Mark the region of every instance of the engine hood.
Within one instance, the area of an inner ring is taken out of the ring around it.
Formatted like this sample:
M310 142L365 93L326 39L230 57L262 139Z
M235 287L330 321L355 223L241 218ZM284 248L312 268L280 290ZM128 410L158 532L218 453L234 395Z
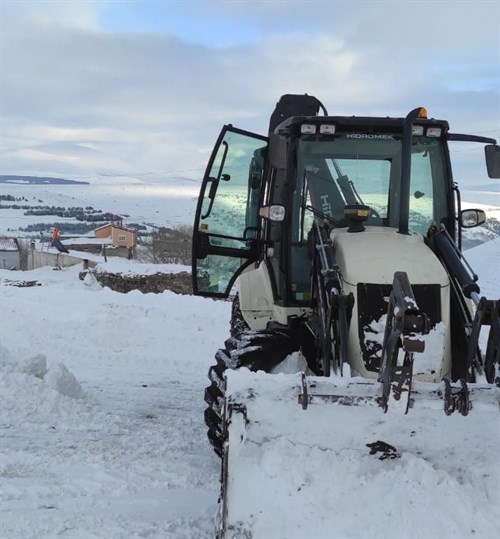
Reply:
M336 260L341 270L345 282L354 286L360 283L392 284L395 271L403 271L407 273L411 284L438 284L443 287L449 285L448 275L437 257L425 243L423 237L419 234L406 235L398 233L396 229L383 227L367 227L364 231L355 233L347 232L347 228L334 229L331 234Z

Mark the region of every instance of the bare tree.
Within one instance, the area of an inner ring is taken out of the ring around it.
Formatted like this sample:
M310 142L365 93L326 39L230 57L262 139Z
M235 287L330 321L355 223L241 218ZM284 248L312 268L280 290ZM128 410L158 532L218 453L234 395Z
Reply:
M150 241L144 242L139 246L137 254L139 260L152 263L173 263L187 265L191 265L192 231L192 226L186 225L181 225L176 228L154 233Z

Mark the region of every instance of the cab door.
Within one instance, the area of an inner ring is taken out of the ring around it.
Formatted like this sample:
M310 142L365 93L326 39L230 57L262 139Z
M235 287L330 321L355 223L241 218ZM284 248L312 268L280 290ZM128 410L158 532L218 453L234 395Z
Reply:
M212 297L227 297L239 273L259 256L257 241L259 233L259 206L267 141L265 137L237 129L227 124L222 130L211 156L202 183L194 222L192 269L194 294Z

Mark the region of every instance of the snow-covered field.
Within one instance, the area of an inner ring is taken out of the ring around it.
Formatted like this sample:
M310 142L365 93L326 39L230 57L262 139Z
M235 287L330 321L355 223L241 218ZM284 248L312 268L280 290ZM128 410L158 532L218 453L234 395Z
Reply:
M29 272L0 271L0 539L192 539L213 538L219 486L219 462L205 438L203 392L214 353L228 336L230 303L179 295L167 291L161 294L119 293L101 287L90 277L78 280L79 266L58 271L48 267ZM351 446L353 430L369 428L354 416L337 422L332 414L330 427L339 443L329 460L301 451L301 472L279 476L279 494L290 500L289 513L304 514L304 521L322 538L459 538L494 539L500 536L500 423L497 416L474 409L468 418L446 418L440 409L423 424L417 413L393 424L378 409L370 411L369 441L402 439L401 428L409 438L400 459L380 461L363 447ZM116 197L116 207L111 207L104 186L99 196L84 199L106 211L129 213L132 220L177 211L182 222L190 222L194 204L191 192L174 199L154 189L134 211L138 198ZM467 259L479 274L483 295L500 298L500 238L467 251ZM315 539L311 535L292 532L284 521L252 538ZM255 478L270 476L281 455L274 450L259 465ZM304 479L312 506L296 506L296 479ZM277 492L255 488L264 507L276 507ZM108 270L130 271L131 261L110 260ZM327 511L311 510L318 495L324 496L327 481ZM71 198L64 186L45 186L27 189L55 190L52 194ZM36 281L37 287L15 287L11 281ZM308 427L319 432L325 430L324 417ZM137 272L149 273L157 267L137 264ZM294 451L282 441L283 459ZM315 481L324 477L321 489L314 490ZM319 520L314 525L309 518L313 513Z
M77 206L92 206L96 209L125 216L124 223L145 223L157 226L173 227L193 223L200 183L186 180L171 181L167 184L148 184L143 182L130 180L129 182L94 182L87 185L46 185L0 184L0 194L13 196L17 198L25 197L27 201L19 202L22 204L72 207ZM0 209L0 235L13 235L18 228L25 228L28 224L49 223L62 220L54 216L26 216L22 210L12 209ZM462 196L464 209L472 207L483 209L489 218L500 220L500 193L492 191L463 191ZM481 229L475 229L467 233L481 235ZM73 219L63 218L69 222L77 222ZM2 205L10 205L12 202L2 202Z
M171 181L167 184L147 184L142 182L128 183L119 182L109 183L98 182L87 185L36 185L0 184L0 194L9 195L18 198L25 197L29 201L24 204L72 207L77 206L92 206L96 209L121 215L126 215L125 223L147 223L157 226L165 226L172 227L185 224L192 224L200 185L196 182L180 181L176 183ZM12 209L2 209L0 215L0 235L7 233L7 229L15 230L33 223L50 223L61 219L54 216L25 216L23 211ZM3 205L13 204L9 202L2 202Z

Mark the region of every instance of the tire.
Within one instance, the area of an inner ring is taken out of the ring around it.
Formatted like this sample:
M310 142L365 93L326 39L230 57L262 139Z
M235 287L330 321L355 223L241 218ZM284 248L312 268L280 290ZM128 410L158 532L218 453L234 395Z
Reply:
M239 334L250 330L250 328L243 317L241 310L239 296L237 292L233 298L232 305L230 327L230 335L233 337Z
M225 340L225 348L218 350L215 356L216 363L210 367L208 374L210 384L205 390L205 401L208 405L205 411L205 422L208 430L207 434L209 441L217 455L222 457L224 442L224 427L223 423L225 383L224 376L227 369L235 370L243 366L253 371L263 370L261 371L269 372L290 354L300 349L300 341L292 337L290 333L284 330L265 330L259 331L245 330Z
M500 362L500 348L496 342L493 330L490 331L488 338L485 356L484 361L484 370L487 382L492 384L495 383L500 388L500 381L497 375L497 366Z

